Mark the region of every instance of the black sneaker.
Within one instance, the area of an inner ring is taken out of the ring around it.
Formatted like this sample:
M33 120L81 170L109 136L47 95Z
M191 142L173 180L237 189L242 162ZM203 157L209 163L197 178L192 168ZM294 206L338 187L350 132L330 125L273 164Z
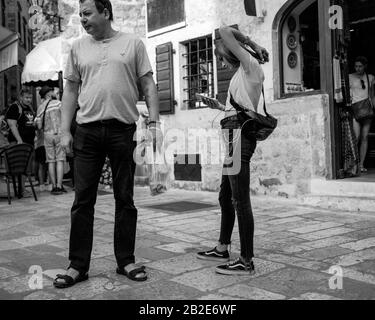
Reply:
M67 193L67 190L63 187L65 186L61 186L61 187L57 189L62 193Z
M225 252L220 252L215 248L213 249L208 251L200 252L197 253L197 257L198 259L216 261L229 261L229 254L228 250L223 251Z
M61 188L53 187L51 191L51 194L55 195L59 195L63 193L61 192L60 189Z
M226 264L224 265L217 266L215 270L216 272L217 273L227 275L253 275L255 274L255 270L254 265L252 260L250 264L246 264L239 258L234 261Z

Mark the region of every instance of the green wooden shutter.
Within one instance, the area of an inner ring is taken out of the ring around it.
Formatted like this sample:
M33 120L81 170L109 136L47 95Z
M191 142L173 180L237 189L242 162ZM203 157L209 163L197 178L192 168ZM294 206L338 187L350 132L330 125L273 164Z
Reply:
M160 114L173 114L175 111L174 88L173 63L173 49L172 44L173 43L169 42L156 47L156 73L158 94L160 103Z
M237 70L236 69L232 70L232 71L227 68L222 67L222 66L221 62L217 60L217 84L218 90L217 97L216 97L220 102L221 103L225 105L227 97L227 93L231 79ZM215 29L215 40L217 40L221 38L219 33L219 29ZM238 24L230 26L236 29L238 29Z

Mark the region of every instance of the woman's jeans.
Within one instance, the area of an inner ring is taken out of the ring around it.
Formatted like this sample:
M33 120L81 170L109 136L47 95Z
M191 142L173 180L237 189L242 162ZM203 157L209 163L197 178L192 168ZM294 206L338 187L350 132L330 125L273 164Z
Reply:
M74 152L75 198L71 211L71 228L69 253L70 267L82 272L87 272L89 269L93 240L94 206L96 202L98 185L105 159L108 154L113 175L113 184L115 203L114 250L117 263L120 268L130 263L134 263L135 259L134 255L136 234L137 210L134 205L133 198L135 163L133 159L133 152L136 146L133 136L136 129L136 124L129 125L113 120L108 121L98 122L82 125L78 125L74 137L73 148Z
M232 172L224 167L220 189L219 198L221 209L221 227L219 243L229 245L231 242L231 238L235 220L235 212L237 213L241 250L240 255L248 263L253 257L254 222L250 199L250 160L256 147L256 139L251 137L246 137L241 131L239 123L235 116L223 120L222 123L223 134L226 139L228 154L234 157L233 162L240 161L240 169L236 170Z

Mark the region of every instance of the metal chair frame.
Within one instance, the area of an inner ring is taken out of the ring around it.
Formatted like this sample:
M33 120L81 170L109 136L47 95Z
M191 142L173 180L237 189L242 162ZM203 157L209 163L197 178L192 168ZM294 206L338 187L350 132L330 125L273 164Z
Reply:
M30 167L32 154L34 149L32 145L27 144L23 143L24 144L10 145L5 148L0 152L0 156L4 155L3 156L5 160L5 171L3 172L0 171L0 175L4 175L7 185L7 192L8 204L11 205L10 178L12 180L14 191L15 196L18 196L18 198L22 198L21 191L21 187L20 183L23 175L27 177L30 184L35 201L38 201L34 187L31 178L31 171ZM18 178L19 184L18 189L19 189L17 193L16 182L16 177Z

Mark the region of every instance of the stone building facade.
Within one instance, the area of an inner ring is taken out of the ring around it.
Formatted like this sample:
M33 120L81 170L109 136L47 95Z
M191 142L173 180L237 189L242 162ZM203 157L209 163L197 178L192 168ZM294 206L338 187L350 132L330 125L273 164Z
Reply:
M335 51L335 31L329 27L330 20L335 13L341 18L341 12L332 11L332 5L339 1L309 0L228 0L224 1L208 0L203 2L195 0L176 0L172 9L168 5L169 1L146 0L147 41L148 49L155 72L155 78L159 85L159 96L161 101L162 123L166 132L185 130L184 138L187 143L175 145L175 149L169 153L169 157L181 158L196 157L198 164L181 166L170 162L171 182L175 187L208 190L218 190L221 176L221 164L203 162L203 153L217 159L217 150L205 151L195 147L196 134L191 134L191 128L204 129L197 134L205 141L205 135L215 143L220 139L212 133L212 128L218 128L223 114L204 107L194 100L194 93L203 93L222 99L228 87L228 74L220 68L212 51L214 39L218 36L217 29L222 25L235 26L270 51L270 62L263 66L265 74L265 95L268 111L279 119L279 126L268 140L259 142L251 163L251 188L254 193L292 196L309 193L312 181L337 179L343 162L341 151L341 125L338 115L338 106L334 98L332 61ZM365 0L357 17L346 18L343 22L345 26L355 23L360 24L362 16L371 12L375 15L371 1ZM346 7L353 6L349 11L354 12L353 1L341 1ZM205 71L200 70L201 63L205 67ZM189 149L191 141L194 149Z
M31 51L33 47L33 37L32 32L28 26L29 18L29 9L32 1L24 1L2 0L0 2L1 13L0 16L0 26L18 34L19 39L18 42L18 65L10 68L0 73L0 111L4 109L12 100L16 98L21 87L21 75L27 53Z
M114 27L119 30L126 32L135 33L142 37L145 37L145 8L143 0L112 0L111 2L113 7L114 19ZM71 15L78 15L79 9L79 0L61 0L63 1L58 1L59 5L59 13L63 19L62 24L64 31L71 20Z

